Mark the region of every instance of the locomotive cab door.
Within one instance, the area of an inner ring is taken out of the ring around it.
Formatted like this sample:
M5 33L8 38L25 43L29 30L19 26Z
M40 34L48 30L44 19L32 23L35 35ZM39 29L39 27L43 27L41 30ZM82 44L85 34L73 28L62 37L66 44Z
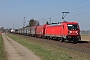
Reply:
M62 29L61 30L62 36L64 36L64 25L62 25Z

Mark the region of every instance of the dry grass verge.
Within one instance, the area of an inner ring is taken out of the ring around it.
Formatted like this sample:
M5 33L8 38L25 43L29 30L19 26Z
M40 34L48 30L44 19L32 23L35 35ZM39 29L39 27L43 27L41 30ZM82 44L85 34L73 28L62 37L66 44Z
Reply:
M1 33L0 35L0 60L7 60L6 54L4 48L4 44Z

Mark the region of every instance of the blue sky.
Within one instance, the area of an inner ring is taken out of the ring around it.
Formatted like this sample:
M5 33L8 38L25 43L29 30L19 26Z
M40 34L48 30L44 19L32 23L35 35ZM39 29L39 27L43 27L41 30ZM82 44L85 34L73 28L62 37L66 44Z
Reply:
M14 24L14 28L18 28L23 27L23 23L24 17L26 17L25 20L26 21L25 25L27 25L29 20L33 18L36 20L37 20L41 23L39 24L43 24L47 21L50 21L49 17L50 19L51 17L51 22L56 22L60 21L58 22L64 21L60 18L62 17L62 12L65 11L70 12L65 18L66 21L75 21L79 23L81 30L90 30L90 27L87 26L90 26L90 0L0 0L0 27L11 28L13 27L13 23Z

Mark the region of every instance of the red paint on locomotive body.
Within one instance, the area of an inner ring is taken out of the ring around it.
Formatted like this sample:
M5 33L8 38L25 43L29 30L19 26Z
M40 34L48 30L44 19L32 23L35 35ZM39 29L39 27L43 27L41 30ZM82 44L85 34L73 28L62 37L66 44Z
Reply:
M63 22L59 24L53 24L55 25L51 24L53 25L47 25L45 29L45 36L54 37L60 38L58 37L62 38L63 37L65 39L69 40L75 38L77 38L79 40L81 38L80 35L80 31L79 24L76 22Z

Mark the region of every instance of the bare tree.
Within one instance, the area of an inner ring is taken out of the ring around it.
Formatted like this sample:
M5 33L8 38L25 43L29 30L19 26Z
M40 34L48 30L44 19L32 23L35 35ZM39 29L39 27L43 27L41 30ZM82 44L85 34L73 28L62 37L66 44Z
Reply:
M29 24L29 26L38 26L39 25L39 21L32 19L30 19Z

